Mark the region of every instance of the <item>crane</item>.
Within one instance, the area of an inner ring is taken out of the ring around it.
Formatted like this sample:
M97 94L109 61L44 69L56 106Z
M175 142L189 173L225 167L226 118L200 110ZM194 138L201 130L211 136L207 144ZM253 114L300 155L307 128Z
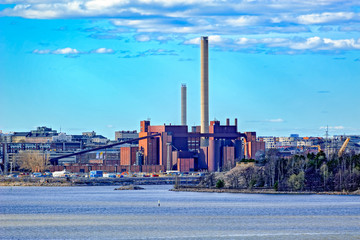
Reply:
M350 140L349 136L344 142L338 153L338 157L341 157L343 154Z

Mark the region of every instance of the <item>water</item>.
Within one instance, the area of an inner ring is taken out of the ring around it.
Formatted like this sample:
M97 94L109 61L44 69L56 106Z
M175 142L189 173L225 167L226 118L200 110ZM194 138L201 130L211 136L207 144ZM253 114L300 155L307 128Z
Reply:
M0 187L0 239L294 239L360 239L360 196L294 195L274 195L250 194L172 192L167 190L172 186L145 186L146 190L136 191L115 191L113 186L93 187ZM161 206L157 207L159 199Z

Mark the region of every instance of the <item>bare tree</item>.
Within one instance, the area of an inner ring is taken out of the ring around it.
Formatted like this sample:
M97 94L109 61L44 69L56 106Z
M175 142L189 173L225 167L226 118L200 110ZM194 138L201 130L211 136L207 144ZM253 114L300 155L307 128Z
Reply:
M19 162L18 162L21 169L32 170L30 171L36 172L40 172L45 170L48 169L49 165L49 154L46 154L39 151L33 150L28 150L26 151L20 151L19 154Z
M226 185L230 186L232 188L238 188L239 186L240 181L241 171L240 167L236 167L230 170L230 171L226 173L225 177L225 181Z
M216 180L215 173L207 173L200 182L199 185L200 186L211 187L215 186Z
M238 188L240 187L245 188L249 188L253 187L262 176L263 174L263 170L258 167L251 164L247 164L249 165L241 166L237 166L229 171L225 176L226 182L227 185L233 188Z

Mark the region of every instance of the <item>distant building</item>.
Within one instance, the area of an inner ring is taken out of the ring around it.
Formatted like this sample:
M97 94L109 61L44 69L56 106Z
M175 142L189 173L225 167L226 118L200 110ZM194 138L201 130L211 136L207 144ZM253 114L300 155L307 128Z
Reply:
M0 143L9 143L13 140L12 139L13 134L12 133L6 134L1 132L3 131L0 131Z
M276 137L268 136L270 137L258 137L258 141L266 142L265 143L265 149L275 149L276 147Z
M115 141L119 141L119 142L123 141L127 141L133 139L138 138L139 135L136 130L132 131L116 131L115 134Z
M105 137L101 135L96 135L92 137L91 136L90 140L92 143L99 144L107 144L109 141L110 140Z
M58 135L57 131L47 127L43 126L44 127L37 127L37 129L29 132L14 132L13 136L12 137L12 142L15 143L27 142L30 143L48 143L52 141L52 137Z
M53 136L52 139L53 142L71 142L72 140L72 136L70 135L66 135L66 133L60 133L56 136Z
M91 132L83 132L82 135L85 136L89 137L90 138L95 136L96 134L97 133L93 131Z
M244 150L245 148L245 150L244 154L246 159L253 159L258 160L258 159L261 155L265 154L265 142L259 141L257 141L256 136L256 132L245 132L246 138Z

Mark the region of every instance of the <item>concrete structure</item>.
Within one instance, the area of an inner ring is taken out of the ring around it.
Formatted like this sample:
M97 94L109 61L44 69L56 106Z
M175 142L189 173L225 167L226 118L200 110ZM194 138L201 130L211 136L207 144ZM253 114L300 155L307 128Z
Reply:
M202 38L201 36L201 133L208 133L209 131L209 83L208 62L208 37L203 36ZM201 141L201 146L203 147L207 147L209 143L207 138L202 138Z
M182 84L181 89L181 125L186 126L187 126L187 88L185 84Z

